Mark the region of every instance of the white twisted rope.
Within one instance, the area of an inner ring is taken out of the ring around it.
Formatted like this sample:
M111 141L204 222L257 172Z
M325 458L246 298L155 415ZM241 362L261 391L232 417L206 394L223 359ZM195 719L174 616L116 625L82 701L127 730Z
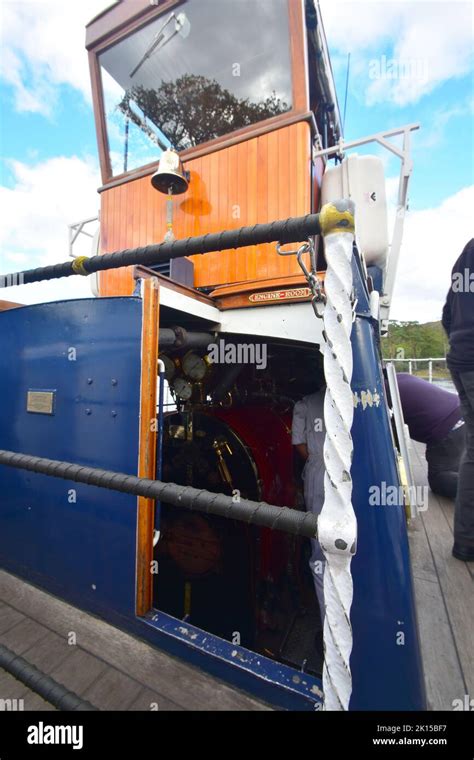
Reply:
M351 433L353 417L353 400L351 385L353 358L350 338L353 319L352 300L352 249L354 237L354 207L351 201L341 201L323 206L320 216L322 231L325 238L325 251L327 266L325 281L326 304L323 316L326 341L324 348L324 369L327 386L324 405L324 413L326 433L324 448L325 471L325 499L318 521L318 538L327 561L324 574L324 592L325 604L324 639L325 659L323 673L324 710L348 710L352 688L352 680L349 660L352 649L352 633L350 614L353 595L351 560L356 549L357 523L351 500L352 494L352 481L350 473L353 448Z

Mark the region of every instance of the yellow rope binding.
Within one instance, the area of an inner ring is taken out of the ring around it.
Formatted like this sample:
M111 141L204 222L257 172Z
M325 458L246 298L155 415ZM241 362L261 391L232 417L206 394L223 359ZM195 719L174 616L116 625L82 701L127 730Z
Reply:
M343 232L348 232L354 234L354 203L349 200L342 200L325 204L321 209L319 216L321 230L324 236L331 234Z
M90 259L86 256L80 256L75 258L72 264L72 268L75 273L84 276L89 276L90 274L84 267L84 263Z

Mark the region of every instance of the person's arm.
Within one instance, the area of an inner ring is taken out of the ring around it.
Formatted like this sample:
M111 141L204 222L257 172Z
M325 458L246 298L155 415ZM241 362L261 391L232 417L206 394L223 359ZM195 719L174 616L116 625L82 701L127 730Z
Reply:
M450 299L451 289L447 295L445 304L443 308L442 317L442 324L445 331L449 339L451 324L451 310Z
M304 400L300 400L294 406L292 422L292 443L298 454L302 457L305 462L308 458L306 423L306 404Z
M301 443L303 444L294 444L294 447L298 453L302 458L305 462L308 458L308 449L306 443Z

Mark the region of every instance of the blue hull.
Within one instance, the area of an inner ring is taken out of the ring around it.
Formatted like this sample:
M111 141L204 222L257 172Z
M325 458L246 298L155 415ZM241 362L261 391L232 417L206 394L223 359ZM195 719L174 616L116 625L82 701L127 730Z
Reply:
M154 609L143 618L135 615L136 531L136 497L29 473L0 467L1 518L0 565L5 569L199 667L280 708L295 710L321 709L322 685L319 679L228 642ZM0 314L0 414L1 448L123 472L137 472L142 315L140 298L113 298L61 302L15 309ZM359 313L353 329L354 370L353 387L355 394L367 389L379 392L380 405L355 408L353 432L355 453L353 466L354 504L359 526L358 552L353 562L355 594L352 615L354 633L352 709L417 710L426 709L405 520L402 507L368 507L368 488L375 483L399 484L376 340L376 329L364 306L365 290L360 284ZM26 397L30 390L51 390L56 398L53 415L27 412Z

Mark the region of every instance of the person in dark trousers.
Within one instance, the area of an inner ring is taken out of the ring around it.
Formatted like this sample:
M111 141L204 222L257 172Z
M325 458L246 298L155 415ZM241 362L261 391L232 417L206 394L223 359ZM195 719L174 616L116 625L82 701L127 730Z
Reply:
M450 348L446 359L455 385L459 395L466 431L466 450L460 468L455 510L453 555L459 560L474 562L474 238L469 241L452 269L451 284L443 310L442 323L449 339Z
M397 378L404 420L408 426L411 439L426 444L426 458L428 465L428 480L431 490L435 493L455 500L457 492L459 468L465 447L465 428L458 395L430 383L423 379L407 373L398 373Z

